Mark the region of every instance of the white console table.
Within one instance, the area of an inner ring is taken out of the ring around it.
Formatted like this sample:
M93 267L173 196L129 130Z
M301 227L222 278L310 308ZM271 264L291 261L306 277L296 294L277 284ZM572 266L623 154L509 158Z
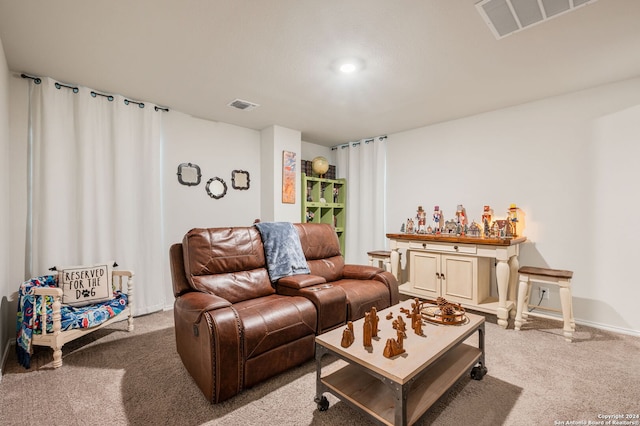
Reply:
M400 293L407 296L434 299L440 296L474 310L495 314L501 327L506 328L510 314L515 315L515 293L517 286L517 280L519 245L525 241L527 237L517 237L504 239L424 234L401 234L386 234L390 241L392 274L398 279ZM498 299L490 296L490 262L492 258L496 260L495 272L497 284ZM406 250L407 282L402 282L399 250Z

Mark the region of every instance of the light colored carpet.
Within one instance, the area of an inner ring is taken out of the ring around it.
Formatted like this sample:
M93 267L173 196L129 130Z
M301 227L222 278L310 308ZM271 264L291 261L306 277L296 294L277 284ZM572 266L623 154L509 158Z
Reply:
M51 349L38 347L29 370L19 367L13 354L8 360L0 386L0 425L80 425L93 424L168 425L368 425L372 423L357 411L329 394L330 408L319 413L313 400L315 392L315 363L311 361L254 387L221 404L212 405L207 402L184 368L175 349L172 311L167 311L135 318L135 332L126 332L125 323L119 323L67 344L63 349L63 368L51 369ZM640 413L640 338L578 326L575 342L570 344L563 341L560 321L535 319L519 332L502 329L495 324L495 317L487 316L486 333L486 361L489 372L481 382L465 376L428 411L421 425L556 425L560 423L598 421L603 415ZM333 360L326 368L338 368L342 361Z

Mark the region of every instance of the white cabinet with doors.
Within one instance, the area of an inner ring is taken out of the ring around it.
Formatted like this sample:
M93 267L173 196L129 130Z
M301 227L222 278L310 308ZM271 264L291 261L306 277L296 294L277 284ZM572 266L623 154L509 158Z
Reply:
M440 296L452 302L476 305L489 301L490 295L490 264L488 258L483 258L410 250L408 255L411 268L409 272L409 282L402 285L401 291L408 295L414 295L425 298L435 299Z

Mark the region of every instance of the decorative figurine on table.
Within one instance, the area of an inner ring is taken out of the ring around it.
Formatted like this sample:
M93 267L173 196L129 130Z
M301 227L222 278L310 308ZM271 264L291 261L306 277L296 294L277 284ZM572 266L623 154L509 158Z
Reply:
M401 233L405 233L405 225L406 227L405 223L402 223L401 226L400 231Z
M385 347L383 351L383 355L387 358L391 358L397 355L404 353L406 351L403 347L403 334L399 331L397 331L397 339L391 338L387 339Z
M443 217L443 213L437 205L434 208L433 218L434 224L434 229L436 234L440 234L441 232L444 220Z
M378 328L379 318L377 314L377 311L375 307L374 308L373 306L369 312L369 316L372 327L372 334L371 332L372 337L377 337L378 335Z
M485 205L483 208L482 221L484 233L484 236L487 237L489 236L490 230L492 223L492 218L493 212L489 205Z
M492 234L499 238L506 238L510 235L509 234L508 228L510 228L510 224L508 220L502 219L501 219L494 221L492 228Z
M445 222L443 233L445 234L454 235L457 233L458 224L455 220L451 219L446 221Z
M372 324L370 314L369 312L366 312L365 315L363 327L363 346L366 347L372 347Z
M415 298L414 301L411 305L412 309L411 310L411 314L412 328L416 334L420 336L423 335L422 330L422 320L421 313L423 305L423 302L420 302L418 298Z
M406 229L406 233L411 234L415 232L414 227L414 222L412 218L408 218L407 223Z
M312 190L311 186L308 186L307 189L307 202L312 202L313 200L311 194Z
M353 325L352 321L347 322L347 327L343 332L341 343L341 346L345 348L349 347L354 342L354 338Z
M499 238L500 236L500 220L495 220L492 224L489 231L489 237L494 238Z
M472 222L468 229L467 234L468 236L473 237L480 237L481 233L480 225L477 222L473 221Z
M424 302L420 302L420 299L418 298L414 298L414 302L412 303L411 304L411 310L410 312L411 314L420 313L424 304Z
M412 327L416 335L421 336L423 336L422 327L422 318L420 313L414 313L412 319Z
M518 213L518 209L515 204L511 204L508 211L508 219L511 225L511 232L513 237L517 237L517 231Z
M397 330L398 333L401 333L403 337L406 337L406 324L403 319L402 316L399 315L396 320L393 321L392 324L393 329Z
M416 232L422 234L426 233L426 213L423 208L422 206L418 206L417 215L416 213L417 223L417 228Z
M466 210L462 204L458 205L457 206L456 215L456 219L459 224L463 227L468 224L468 218L467 220Z
M427 229L427 234L433 234L434 232L432 227L430 226L428 226Z

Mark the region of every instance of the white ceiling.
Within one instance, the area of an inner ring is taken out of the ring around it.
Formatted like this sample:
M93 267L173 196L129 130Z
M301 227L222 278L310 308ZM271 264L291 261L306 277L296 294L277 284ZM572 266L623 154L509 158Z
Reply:
M274 124L302 131L302 140L329 146L382 134L388 134L514 105L640 75L640 0L601 0L497 41L475 8L476 0L259 0L0 0L0 35L10 70L43 76L165 106L198 117L259 130ZM357 75L338 75L332 69L332 62L347 55L364 59L365 69ZM262 105L258 109L243 112L226 106L236 97Z

